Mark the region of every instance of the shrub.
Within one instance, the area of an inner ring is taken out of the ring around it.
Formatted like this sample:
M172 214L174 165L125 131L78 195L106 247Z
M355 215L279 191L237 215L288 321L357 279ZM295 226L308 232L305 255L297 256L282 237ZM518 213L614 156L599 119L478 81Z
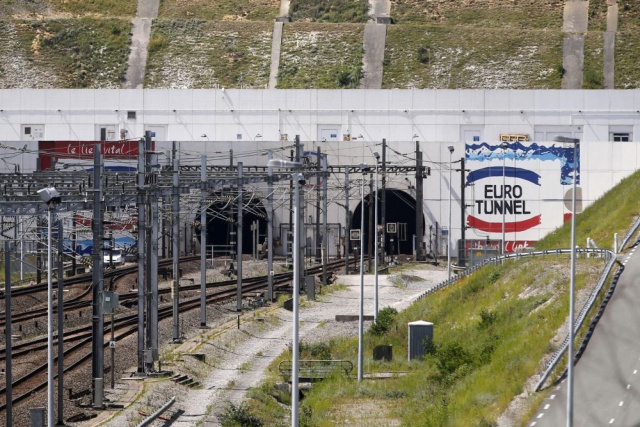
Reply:
M430 61L430 56L431 54L430 49L431 48L422 46L423 47L418 48L417 54L417 58L420 63L424 64L428 64Z
M423 340L423 347L425 354L430 355L435 355L437 351L437 347L435 343L432 338L428 337Z
M234 405L231 401L219 418L220 422L223 427L235 427L239 426L244 427L262 427L264 424L262 420L251 414L248 405L244 402L238 405Z
M393 323L398 312L395 308L391 307L386 307L379 311L376 321L372 324L371 329L371 333L375 335L380 336L384 334L389 331Z
M495 312L491 312L487 309L483 309L480 313L481 320L479 326L478 324L479 329L487 329L496 321L497 315Z
M323 360L331 360L331 344L323 342L310 343L306 343L301 341L299 344L299 352L302 358L307 358ZM289 345L289 351L292 351L291 345Z
M458 343L453 343L442 346L438 349L436 355L436 365L443 376L452 375L462 367L466 365L471 365L473 360L469 352Z

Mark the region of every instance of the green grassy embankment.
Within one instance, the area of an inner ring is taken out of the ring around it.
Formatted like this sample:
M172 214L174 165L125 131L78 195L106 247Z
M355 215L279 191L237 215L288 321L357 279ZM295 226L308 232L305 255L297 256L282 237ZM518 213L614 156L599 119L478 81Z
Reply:
M370 331L365 335L365 373L380 371L406 373L391 379L358 381L338 377L321 382L301 401L301 426L327 426L375 422L379 425L457 426L464 425L492 426L514 398L527 390L528 379L540 372L542 359L554 352L564 336L557 332L566 319L568 311L569 256L552 256L508 262L503 265L489 266L414 304L404 312L397 314L393 323L386 333L375 335ZM577 240L584 241L588 235L598 241L610 241L615 232L623 235L640 211L640 201L635 197L640 186L640 171L625 179L577 217ZM266 425L287 425L288 395L275 389L277 361L271 366L271 377L249 393L245 409L263 420ZM301 344L301 358L317 358L357 360L357 338L346 338L318 344ZM426 344L427 356L419 361L406 362L407 322L421 319L434 322L435 340ZM604 265L602 259L578 258L575 289L584 296L597 280ZM539 242L538 248L569 247L570 237L569 222ZM379 344L393 344L394 361L389 363L372 361L372 348ZM525 422L544 396L540 393L529 397L514 422ZM279 360L290 358L290 354L283 354Z

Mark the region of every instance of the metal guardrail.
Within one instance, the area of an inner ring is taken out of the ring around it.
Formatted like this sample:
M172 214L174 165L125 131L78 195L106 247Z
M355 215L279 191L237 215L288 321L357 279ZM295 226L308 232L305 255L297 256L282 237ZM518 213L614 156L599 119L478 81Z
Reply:
M430 294L442 289L487 265L495 265L507 259L518 259L526 257L567 254L571 254L571 249L557 249L553 250L544 250L526 253L518 253L495 257L475 266L466 269L462 272L442 282L420 295L417 299L422 299ZM589 298L580 311L578 316L574 324L574 331L577 333L586 319L587 314L595 302L605 283L607 278L616 262L616 254L609 250L602 249L578 248L575 254L595 254L600 255L606 258L608 262L604 269L596 286L590 295ZM534 391L538 391L560 360L563 354L567 350L569 339L569 333L567 335L546 366L540 380L536 386Z
M137 425L136 427L145 427L151 424L157 418L169 408L175 401L176 397L175 396L169 399L169 400Z
M619 252L622 252L624 248L628 243L632 237L638 230L640 227L640 215L633 224L632 226L628 232L625 236L619 249Z
M299 362L298 369L299 379L312 380L321 380L334 373L337 372L347 375L353 370L353 365L351 361L341 360L300 360ZM279 363L279 368L278 368L281 375L290 377L293 371L292 361L286 360Z

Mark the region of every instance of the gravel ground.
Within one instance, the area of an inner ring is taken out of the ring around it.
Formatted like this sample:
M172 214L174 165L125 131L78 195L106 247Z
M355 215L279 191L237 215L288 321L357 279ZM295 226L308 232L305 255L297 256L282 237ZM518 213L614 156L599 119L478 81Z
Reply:
M232 313L233 306L213 308L210 312L215 313L209 330L194 330L194 334L180 346L168 344L160 352L166 355L173 349L172 357L161 365L163 369L186 374L202 383L203 387L199 389L183 387L165 379L145 379L143 393L141 381L120 381L118 386L106 396L113 401L129 406L117 413L104 412L99 418L83 424L84 426L107 425L117 427L129 426L141 420L140 412L149 413L173 396L178 398L168 413L183 412L173 426L220 426L217 416L230 402L238 403L242 401L247 390L255 385L263 378L266 367L285 350L291 341L292 329L292 313L273 306L242 314L240 329L237 328L237 314ZM335 322L335 316L339 314L358 314L360 290L360 275L338 276L336 283L346 284L346 290L320 295L316 301L302 301L300 312L300 339L307 342L325 340L335 336L357 336L358 322ZM428 265L417 265L410 270L404 270L400 276L404 285L400 287L393 284L386 275L379 275L379 308L392 306L399 310L406 308L418 295L446 278L446 270ZM374 277L366 274L364 284L364 315L373 315L374 299ZM183 353L199 353L205 356L204 363ZM171 336L169 323L169 334L161 332L161 336Z

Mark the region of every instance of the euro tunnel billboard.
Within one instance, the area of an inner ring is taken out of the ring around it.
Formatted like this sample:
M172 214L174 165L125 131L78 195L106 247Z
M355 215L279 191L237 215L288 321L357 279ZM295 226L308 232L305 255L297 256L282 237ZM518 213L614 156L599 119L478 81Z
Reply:
M466 180L472 200L467 200L466 224L469 228L468 239L473 242L501 242L503 231L505 236L504 247L505 252L511 252L532 247L536 241L571 218L573 184L575 178L577 190L577 212L581 211L580 168L580 147L572 144L523 142L508 142L486 143L465 144L465 158L468 169Z

